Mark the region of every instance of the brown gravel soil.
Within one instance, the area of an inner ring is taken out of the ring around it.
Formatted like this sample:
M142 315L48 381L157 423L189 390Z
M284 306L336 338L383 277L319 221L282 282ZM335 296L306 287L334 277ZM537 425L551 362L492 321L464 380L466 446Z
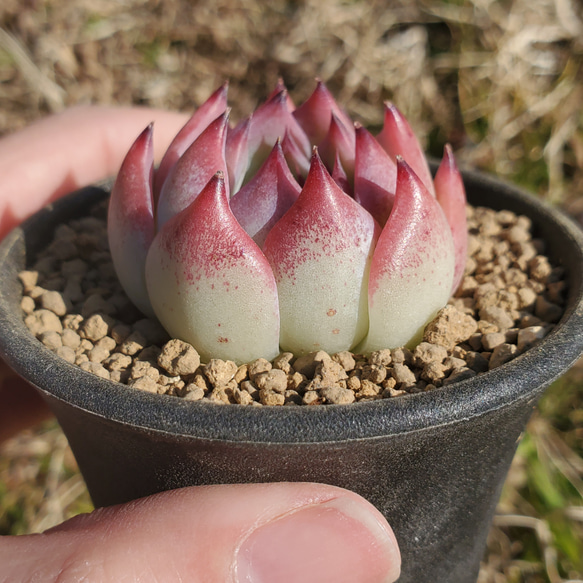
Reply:
M347 404L426 391L462 380L503 365L546 336L562 315L563 296L566 285L561 268L553 267L544 253L544 242L530 236L530 219L510 212L468 207L469 251L465 276L454 297L426 327L422 342L415 347L379 350L365 356L345 351L330 355L322 350L297 357L286 351L270 362L261 358L240 366L229 360L211 359L203 364L195 348L179 339L170 339L157 322L144 318L130 303L118 283L108 249L103 206L92 215L58 227L53 241L29 269L20 273L23 290L22 307L27 327L44 345L70 363L96 375L149 392L179 397L193 401L204 399L219 403L259 406L284 405Z

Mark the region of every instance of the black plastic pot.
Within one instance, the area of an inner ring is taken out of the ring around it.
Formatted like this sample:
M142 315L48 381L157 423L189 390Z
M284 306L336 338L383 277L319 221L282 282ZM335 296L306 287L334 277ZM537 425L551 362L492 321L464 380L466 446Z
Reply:
M96 188L84 189L42 211L6 238L0 247L0 351L12 367L40 390L56 415L70 443L96 506L108 505L187 485L276 481L311 481L339 485L361 494L383 512L395 530L403 555L402 583L471 583L476 579L493 513L520 435L542 391L571 366L583 350L582 294L583 238L577 226L557 212L515 188L478 173L464 173L470 203L514 211L531 217L538 236L546 240L550 257L565 268L570 286L567 310L557 328L537 346L504 366L471 379L426 393L353 405L265 408L217 405L149 394L98 378L60 360L31 335L24 325L19 306L22 291L16 274L50 238L56 225L82 213L106 193Z

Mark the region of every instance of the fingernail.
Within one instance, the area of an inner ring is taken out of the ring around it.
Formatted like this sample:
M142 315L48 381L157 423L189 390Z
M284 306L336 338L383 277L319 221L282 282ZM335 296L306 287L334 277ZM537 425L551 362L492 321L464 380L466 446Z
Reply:
M395 538L390 528L380 513L366 502L346 496L337 498L327 502L302 508L255 529L242 544L237 554L236 571L238 583L353 583L357 581L371 583L392 583L398 578L400 571L400 556Z

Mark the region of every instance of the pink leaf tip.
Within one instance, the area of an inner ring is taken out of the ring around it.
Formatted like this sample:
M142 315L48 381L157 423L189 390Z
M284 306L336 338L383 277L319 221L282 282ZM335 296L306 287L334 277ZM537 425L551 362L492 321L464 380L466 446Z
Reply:
M395 160L397 155L401 155L411 167L431 194L435 196L434 188L431 173L421 145L407 120L399 110L391 102L385 102L385 109L384 126L377 139L386 152Z
M191 204L211 178L220 169L228 176L225 158L225 152L229 113L228 109L209 125L192 144L174 166L164 184L158 203L156 217L159 229L165 222Z
M445 214L453 236L455 255L455 267L454 280L452 286L452 294L457 289L462 280L466 264L468 243L466 212L466 193L461 174L458 169L451 146L447 144L444 150L444 155L434 180L437 199Z
M150 124L139 136L129 150L122 164L111 193L108 211L108 240L114 266L121 284L131 301L147 316L153 316L153 312L146 289L145 280L145 264L147 252L155 234L153 199L153 124Z

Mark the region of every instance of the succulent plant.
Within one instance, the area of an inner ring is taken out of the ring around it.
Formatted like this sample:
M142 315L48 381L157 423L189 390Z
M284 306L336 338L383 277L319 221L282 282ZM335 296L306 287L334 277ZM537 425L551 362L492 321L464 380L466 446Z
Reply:
M427 322L444 306L461 280L466 254L465 190L451 150L448 145L434 181L419 143L407 121L394 105L386 103L384 127L376 138L358 123L353 124L320 80L312 95L297 109L281 82L254 114L231 128L225 83L195 113L171 143L156 172L153 165L153 126L145 129L128 152L111 193L108 222L109 241L115 269L128 296L143 313L158 319L170 335L192 344L205 360L213 357L248 362L259 357L272 359L282 350L299 355L321 349L332 353L344 350L367 352L417 343Z

